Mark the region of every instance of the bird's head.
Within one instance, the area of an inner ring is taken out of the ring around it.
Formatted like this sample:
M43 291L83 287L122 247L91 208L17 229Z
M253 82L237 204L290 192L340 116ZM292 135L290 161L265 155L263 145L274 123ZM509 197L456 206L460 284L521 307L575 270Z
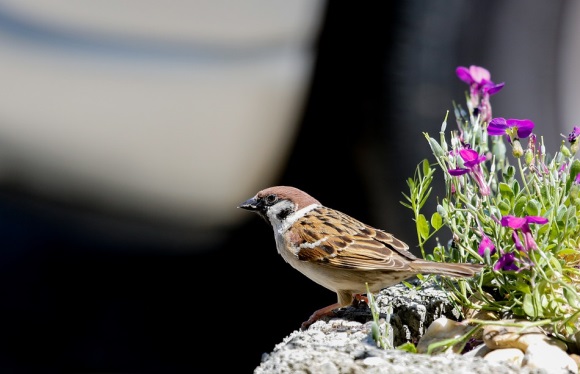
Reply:
M306 193L296 188L288 186L275 186L261 190L253 197L240 204L237 208L240 208L258 213L262 218L271 223L275 227L286 222L289 217L294 217L296 212L298 212L305 208L309 208L314 206L321 205L318 201Z

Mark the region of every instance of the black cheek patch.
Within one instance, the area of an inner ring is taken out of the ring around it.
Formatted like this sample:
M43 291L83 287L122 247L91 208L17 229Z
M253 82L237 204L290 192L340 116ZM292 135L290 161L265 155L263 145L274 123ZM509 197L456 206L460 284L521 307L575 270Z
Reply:
M291 213L291 209L285 209L281 211L275 216L281 221L283 220Z

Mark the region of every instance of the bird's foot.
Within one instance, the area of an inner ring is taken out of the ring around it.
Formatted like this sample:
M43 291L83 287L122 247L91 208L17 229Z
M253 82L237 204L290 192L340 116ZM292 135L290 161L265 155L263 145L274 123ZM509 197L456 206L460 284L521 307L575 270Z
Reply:
M334 310L340 307L341 305L337 303L336 303L320 309L314 312L309 318L309 319L301 324L301 330L303 331L307 329L311 325L323 317L334 315Z

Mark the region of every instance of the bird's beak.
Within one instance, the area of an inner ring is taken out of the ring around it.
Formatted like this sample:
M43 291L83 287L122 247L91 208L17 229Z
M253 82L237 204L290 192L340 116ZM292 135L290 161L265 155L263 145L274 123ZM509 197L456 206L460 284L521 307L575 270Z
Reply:
M258 201L255 197L252 197L239 205L238 208L240 208L251 211L257 211L260 207Z

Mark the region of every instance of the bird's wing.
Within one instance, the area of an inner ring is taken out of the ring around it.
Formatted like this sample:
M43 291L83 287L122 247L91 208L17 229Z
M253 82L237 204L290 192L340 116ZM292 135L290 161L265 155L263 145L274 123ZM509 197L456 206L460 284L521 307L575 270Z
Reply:
M408 249L408 245L386 232L371 227L343 213L323 207L319 207L295 222L287 234L295 245L296 254L300 260L305 261L317 262L328 266L344 268L377 269L403 270L409 268L408 262L417 259Z

